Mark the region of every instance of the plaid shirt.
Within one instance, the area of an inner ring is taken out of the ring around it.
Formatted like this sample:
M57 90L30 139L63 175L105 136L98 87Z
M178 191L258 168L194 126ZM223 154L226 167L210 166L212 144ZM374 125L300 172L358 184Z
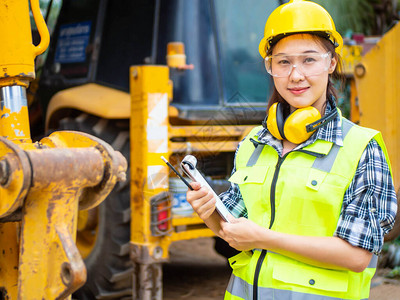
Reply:
M376 254L380 254L383 244L383 236L393 228L397 207L397 200L390 171L384 153L376 141L372 139L367 146L361 157L354 177L345 193L341 212L335 235L347 241L352 245L360 247ZM328 141L343 147L343 139L339 114L337 117L319 129L306 141L295 148L297 150L313 143L318 139ZM231 183L230 189L219 196L232 214L237 217L247 217L247 211L241 193L237 184ZM281 141L272 136L267 129L263 128L257 133L259 140L274 148L281 157L283 148ZM327 103L325 115L336 108ZM235 165L232 174L236 171Z

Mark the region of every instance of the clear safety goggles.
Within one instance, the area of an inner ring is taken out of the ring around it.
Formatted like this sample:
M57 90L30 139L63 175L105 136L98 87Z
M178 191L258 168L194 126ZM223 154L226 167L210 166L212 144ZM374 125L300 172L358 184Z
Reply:
M276 77L288 77L292 72L294 68L304 76L312 76L321 74L329 69L330 64L332 59L331 52L320 54L322 53L312 53L290 54L291 55L282 54L267 56L265 59L265 66L267 71L271 76Z

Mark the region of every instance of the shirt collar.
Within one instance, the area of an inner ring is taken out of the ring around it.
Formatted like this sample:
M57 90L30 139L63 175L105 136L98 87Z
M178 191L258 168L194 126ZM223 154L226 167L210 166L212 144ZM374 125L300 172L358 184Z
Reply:
M343 138L342 131L341 127L342 119L340 111L336 106L335 101L327 101L327 103L324 116L326 116L335 109L339 110L335 118L324 126L320 128L307 140L301 144L298 145L294 150L302 149L303 148L314 143L317 140L321 140L333 143L339 146L343 146ZM263 127L257 134L259 142L264 143L271 146L281 155L283 149L282 142L276 138L270 133L268 129Z

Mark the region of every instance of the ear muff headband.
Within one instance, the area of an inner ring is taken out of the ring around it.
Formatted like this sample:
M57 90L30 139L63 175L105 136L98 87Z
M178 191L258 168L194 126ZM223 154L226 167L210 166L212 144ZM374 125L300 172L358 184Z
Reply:
M285 121L283 109L284 109L282 104L281 103L277 103L276 115L276 119L277 127L279 131L280 135L283 139L286 139L285 133L284 131Z
M280 133L280 131L278 127L277 116L277 109L278 103L274 103L270 108L268 114L264 120L264 127L268 128L268 129L273 136L280 140L284 139L283 138ZM283 117L281 114L280 118L283 119Z
M316 121L310 124L306 125L306 131L308 132L312 132L321 127L325 126L325 124L326 124L335 118L338 112L337 113L337 109L333 109L328 115L323 117Z
M326 116L322 117L317 109L311 106L299 109L296 110L285 119L283 112L283 105L280 103L274 103L270 108L267 116L263 123L264 127L267 127L271 134L276 138L280 140L285 139L296 144L300 144L308 139L313 133L317 129L326 125L327 123L335 118L337 114L337 110L335 109Z

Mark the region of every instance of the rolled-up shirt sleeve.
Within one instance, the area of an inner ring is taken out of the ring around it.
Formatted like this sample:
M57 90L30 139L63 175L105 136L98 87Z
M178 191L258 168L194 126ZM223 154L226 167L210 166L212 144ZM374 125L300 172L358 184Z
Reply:
M345 193L343 203L342 209L335 235L345 240L354 246L360 247L376 254L381 252L384 240L384 235L388 233L393 227L397 209L397 200L392 178L386 158L379 144L373 139L368 144L361 157L355 174L353 179Z

